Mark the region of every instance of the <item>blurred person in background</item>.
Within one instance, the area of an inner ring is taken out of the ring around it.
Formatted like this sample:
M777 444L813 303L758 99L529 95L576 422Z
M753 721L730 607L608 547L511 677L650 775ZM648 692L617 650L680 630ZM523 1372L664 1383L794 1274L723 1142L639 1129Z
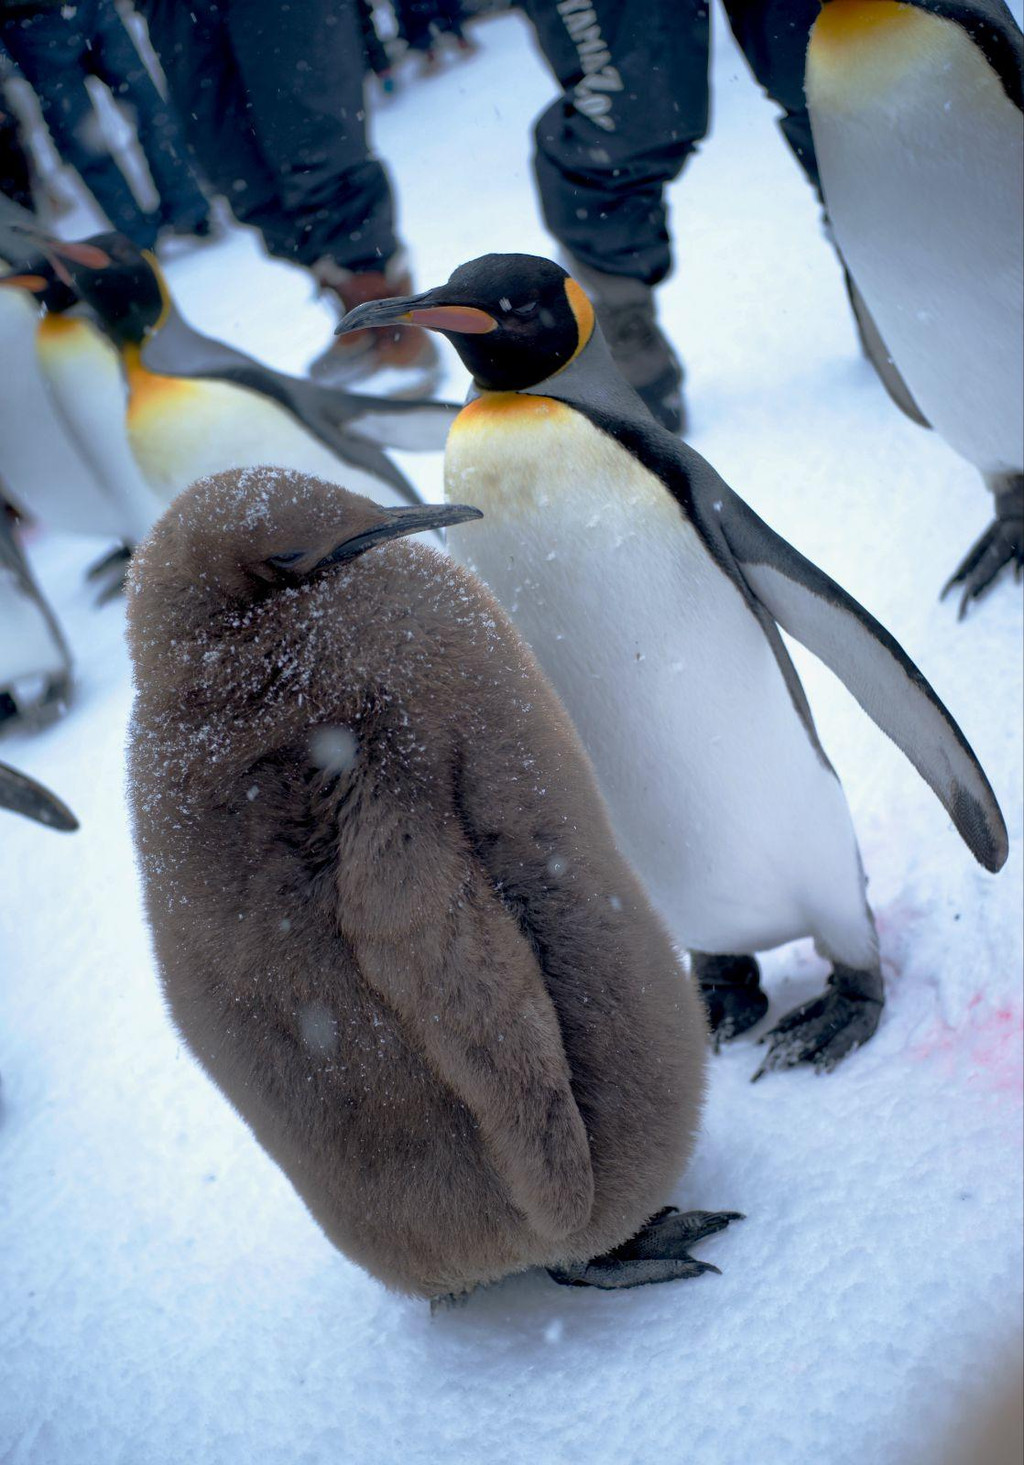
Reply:
M708 131L710 8L704 0L523 0L542 49L563 91L535 124L536 174L545 222L565 252L567 267L589 293L618 366L658 419L673 432L685 429L682 367L658 325L653 291L673 268L664 192ZM821 195L803 84L807 38L819 10L818 0L724 0L730 26L761 88L782 108L781 131L813 187Z
M10 76L11 64L0 47L0 193L25 208L33 209L32 181L30 163L22 138L19 120L8 107L4 92L4 81Z
M188 140L212 185L226 197L238 221L258 229L270 254L307 267L341 314L366 301L411 293L413 287L405 256L395 231L394 202L388 174L369 148L364 114L365 42L357 0L145 0L142 6L153 44L186 127ZM386 370L398 375L398 390L426 393L436 381L438 353L426 332L399 326L392 330L358 332L336 339L312 365L312 375L334 384Z
M465 35L463 27L466 19L460 0L393 0L399 35L405 39L410 52L418 53L422 59L421 75L433 74L440 67L439 42L445 37L451 37L457 49L464 54L472 54L477 48L475 43Z
M161 231L203 237L210 233L209 204L186 153L175 109L161 96L113 0L79 0L73 5L62 5L56 0L0 0L0 40L38 98L43 117L62 160L77 171L111 224L143 248L152 247ZM93 76L106 85L118 107L128 107L159 198L156 211L144 211L107 145L85 81Z

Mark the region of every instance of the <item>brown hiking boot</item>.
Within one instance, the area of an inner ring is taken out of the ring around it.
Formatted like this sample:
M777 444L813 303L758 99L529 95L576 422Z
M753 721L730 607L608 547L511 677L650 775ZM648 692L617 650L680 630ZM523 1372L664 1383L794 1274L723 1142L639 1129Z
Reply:
M421 395L432 391L441 372L438 350L428 331L418 327L397 325L387 329L358 330L339 337L311 363L309 376L327 385L338 385L386 371L396 379L390 395ZM339 307L339 318L362 303L414 293L411 277L403 256L397 254L382 271L354 272L325 257L313 265L313 273L323 292L335 297Z

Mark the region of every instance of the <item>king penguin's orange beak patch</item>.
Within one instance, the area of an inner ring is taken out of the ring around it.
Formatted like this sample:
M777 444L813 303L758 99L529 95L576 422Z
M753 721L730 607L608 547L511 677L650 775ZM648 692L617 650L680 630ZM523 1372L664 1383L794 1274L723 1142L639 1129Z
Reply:
M98 247L83 243L61 243L51 246L52 253L90 269L104 269L110 266L112 262L109 254Z
M26 273L28 274L12 274L0 277L0 286L25 289L34 293L42 293L47 287L47 282L45 278L36 274Z
M497 328L497 322L486 312L475 307L453 306L439 306L422 309L413 309L399 319L427 328L463 334L482 334L490 332Z

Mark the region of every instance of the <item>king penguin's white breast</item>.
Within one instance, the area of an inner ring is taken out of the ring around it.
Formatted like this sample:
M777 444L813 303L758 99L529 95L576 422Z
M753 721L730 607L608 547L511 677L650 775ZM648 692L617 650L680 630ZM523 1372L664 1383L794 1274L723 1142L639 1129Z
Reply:
M116 536L122 531L114 506L106 498L55 409L37 360L37 332L43 328L36 305L21 291L5 290L0 291L0 357L3 361L3 386L0 392L0 476L17 505L49 527L63 532ZM85 322L68 322L72 333L91 331Z
M259 393L225 382L193 380L157 375L137 366L128 368L131 394L128 412L128 431L134 454L148 482L167 502L197 479L231 469L263 465L282 467L313 475L386 503L400 501L397 495L373 476L342 461L279 404Z
M813 748L795 712L770 646L738 590L715 565L698 534L659 479L580 414L554 400L523 394L487 394L464 410L451 431L446 460L447 497L481 508L485 518L448 531L453 554L480 574L515 620L564 701L596 766L619 841L682 944L713 951L761 950L835 921L870 960L857 852L842 791Z
M1019 471L1024 464L1024 272L1024 133L1020 111L1005 94L995 72L959 24L894 0L830 0L814 26L808 52L806 91L823 188L836 239L897 366L927 419L954 449L985 472Z
M111 344L86 322L67 315L44 318L36 340L39 366L60 417L102 491L116 522L116 534L128 542L137 543L147 533L163 507L146 485L130 449L125 430L126 390L118 354Z

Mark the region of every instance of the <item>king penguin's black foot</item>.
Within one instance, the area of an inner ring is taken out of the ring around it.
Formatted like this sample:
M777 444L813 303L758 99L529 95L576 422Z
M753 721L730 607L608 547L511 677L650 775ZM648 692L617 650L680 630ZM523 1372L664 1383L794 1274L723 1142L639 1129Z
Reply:
M27 700L10 689L0 689L0 725L17 720L24 727L35 730L46 728L65 713L72 700L73 689L70 674L58 673L46 679L41 691Z
M549 1268L549 1274L559 1285L596 1287L605 1290L619 1290L650 1284L691 1278L721 1270L711 1264L694 1259L689 1255L688 1248L704 1238L724 1229L732 1220L744 1219L741 1213L696 1211L684 1213L673 1207L666 1207L657 1213L637 1235L610 1252L584 1263L573 1264L563 1268Z
M693 973L705 1006L716 1052L722 1041L727 1041L743 1033L760 1021L768 1009L768 999L760 986L760 970L755 959L748 955L715 955L694 951L691 955Z
M820 996L786 1014L761 1040L770 1044L768 1053L751 1081L757 1081L767 1072L809 1062L820 1072L828 1072L846 1055L869 1040L877 1028L884 1003L884 985L879 971L855 971L837 964L828 980L828 989Z
M1005 567L1013 566L1015 579L1019 580L1024 572L1024 476L1017 475L995 492L996 516L992 523L972 547L942 591L942 598L956 585L963 585L957 619L963 619L970 604L982 597Z
M98 584L100 588L95 602L97 606L102 606L124 591L129 561L134 550L129 546L121 544L90 566L86 573L87 581Z
M435 1316L440 1313L450 1311L464 1307L475 1289L471 1288L460 1293L450 1293L437 1295L429 1299L430 1316Z

